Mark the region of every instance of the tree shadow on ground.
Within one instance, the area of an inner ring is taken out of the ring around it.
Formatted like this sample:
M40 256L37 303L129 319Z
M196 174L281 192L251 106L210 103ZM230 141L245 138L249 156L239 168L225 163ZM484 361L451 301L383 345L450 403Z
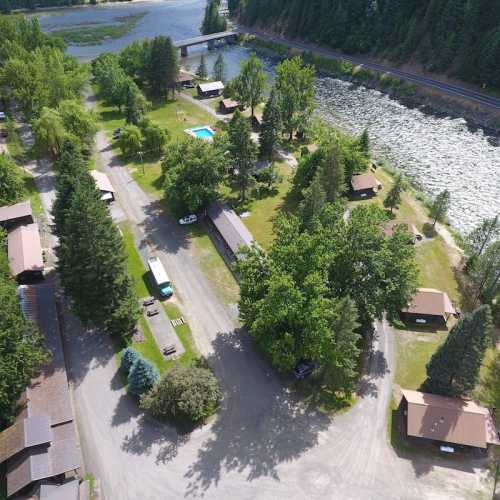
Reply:
M330 417L301 401L288 389L282 386L266 362L254 352L247 334L239 330L228 333L220 333L213 343L214 353L207 360L222 381L225 398L219 414L211 429L211 434L200 447L197 460L191 465L185 475L189 481L186 496L202 494L221 479L222 475L232 471L246 474L248 482L263 476L279 480L278 466L282 463L292 461L318 444L318 434L327 429L331 422Z

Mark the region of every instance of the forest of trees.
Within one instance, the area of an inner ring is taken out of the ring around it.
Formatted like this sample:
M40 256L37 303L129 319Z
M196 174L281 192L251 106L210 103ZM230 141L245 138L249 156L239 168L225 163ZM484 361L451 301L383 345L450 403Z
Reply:
M465 80L500 88L500 0L324 0L320 1L286 0L229 0L229 6L232 12L239 15L243 23L273 29L292 37L302 38L353 54L368 54L389 59L397 63L414 62L421 64L430 71L450 74Z
M47 7L62 7L89 4L105 3L108 0L0 0L0 12L9 13L13 10L18 9L33 9ZM112 1L131 1L129 0L109 0Z

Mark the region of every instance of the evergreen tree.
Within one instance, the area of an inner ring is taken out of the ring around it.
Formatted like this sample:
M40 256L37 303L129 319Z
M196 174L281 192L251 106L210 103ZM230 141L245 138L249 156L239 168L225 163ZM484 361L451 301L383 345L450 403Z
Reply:
M467 313L453 327L446 340L433 355L427 366L427 379L424 384L425 390L432 393L448 396L460 396L470 394L478 380L480 367L487 347L492 339L492 320L489 306L482 306L472 313Z
M390 209L392 215L394 208L398 208L402 201L402 194L405 188L403 179L400 173L396 178L393 185L387 195L384 201L384 207Z
M2 153L0 156L0 206L13 204L20 199L24 192L24 182L21 168L17 166L14 161L7 157L6 153Z
M251 108L251 115L253 118L255 109L262 101L263 95L265 91L267 83L267 76L263 69L263 64L256 54L252 53L249 58L241 62L240 73L233 82L233 87L238 101L242 104Z
M175 91L176 82L179 71L179 67L177 57L177 51L170 37L161 36L157 36L150 42L149 49L149 58L148 79L152 92L155 96L162 97L168 96L168 90Z
M300 215L304 229L310 229L317 218L321 213L326 202L326 194L323 188L320 175L317 173L309 187L304 191L303 196L304 198L300 206Z
M220 81L225 82L226 80L226 68L224 58L222 53L219 53L219 54L214 64L213 69L213 77L215 81Z
M134 364L140 357L139 353L131 347L127 347L122 353L121 358L120 367L124 373L128 374L131 368Z
M198 77L202 80L206 80L208 76L208 72L204 55L202 55L200 59L200 63L199 65L196 73Z
M370 154L370 141L368 129L364 129L364 130L360 136L358 141L360 150L368 157Z
M477 294L476 303L481 297L485 303L491 303L500 291L500 239L490 245L481 255L474 260L472 266L469 267L469 274L476 289Z
M327 201L334 202L348 189L345 180L345 161L342 150L342 149L338 143L325 149L325 153L323 159L320 169L321 180L326 194Z
M81 151L73 142L66 140L63 145L60 158L56 164L57 175L56 180L56 197L52 209L53 216L57 234L63 234L66 216L71 204L76 185L82 182L91 182L88 173L87 164L83 158Z
M494 241L500 238L500 217L498 215L489 219L485 219L466 236L466 241L468 253L470 254L470 260L473 260L481 255L486 248Z
M226 19L219 14L220 0L207 0L207 5L205 11L204 17L200 31L205 35L222 32L227 30L227 23Z
M281 134L281 113L278 104L278 99L275 91L273 88L264 109L262 122L259 141L260 143L260 158L268 158L272 155L274 148L278 142Z
M141 396L150 391L159 380L160 376L158 370L150 362L139 356L133 364L130 369L128 377L128 391L137 396Z
M48 358L43 346L43 339L32 323L26 320L19 303L17 292L17 284L10 275L4 240L0 233L0 301L2 305L0 311L0 429L11 423L15 416L19 397L29 383L31 378L37 375L42 365Z
M230 122L228 131L230 147L229 148L234 167L237 171L235 181L240 190L241 201L246 202L248 189L251 185L253 181L253 175L255 171L255 164L257 157L257 147L251 137L251 128L248 120L237 110L234 114Z
M75 187L70 206L65 215L63 227L58 227L59 245L57 249L58 265L62 284L72 303L72 308L85 325L101 328L112 334L128 335L134 327L139 315L139 310L131 279L127 270L126 255L121 237L108 212L92 179L88 176L92 182L82 180Z
M437 222L443 222L446 218L449 209L451 198L450 192L448 190L444 190L436 196L431 205L429 211L430 215L433 220L433 224L432 227L434 228Z
M491 360L487 365L480 384L481 388L480 395L481 399L491 408L500 408L500 352L496 351Z

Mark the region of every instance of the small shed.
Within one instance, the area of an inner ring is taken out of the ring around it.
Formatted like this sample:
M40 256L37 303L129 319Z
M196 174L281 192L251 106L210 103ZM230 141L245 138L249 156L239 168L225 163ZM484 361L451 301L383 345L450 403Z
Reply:
M247 247L252 245L254 241L253 236L237 214L225 204L220 202L215 202L208 208L208 217L211 224L222 241L224 245L228 259L232 261L239 258L238 253L242 247Z
M243 106L237 101L227 98L229 99L225 99L220 102L220 111L225 114L233 113L234 112L238 109L243 110Z
M90 173L94 180L97 188L101 194L101 200L110 203L116 199L114 195L115 191L107 175L104 173L97 170L92 170Z
M30 202L28 201L0 207L0 225L8 230L20 225L30 224L34 222L32 207Z
M382 231L384 235L388 237L392 237L398 228L402 228L410 234L411 238L411 243L415 244L423 239L423 235L419 232L417 228L413 223L398 221L389 221L382 224Z
M199 97L208 98L213 97L220 96L225 88L223 82L219 81L215 81L217 82L203 83L198 84L197 88L197 92Z
M376 178L373 174L366 173L364 174L354 175L351 180L351 190L354 195L362 198L367 197L371 197L377 194L381 190L383 186Z
M8 233L8 257L11 274L20 282L29 282L43 278L44 265L43 256L38 224L34 223L26 225L20 226Z
M177 87L193 88L195 83L196 77L193 75L189 73L182 71L180 71L176 79Z
M473 401L403 389L400 411L404 419L404 430L407 436L429 440L466 446L485 449L490 445L500 445L499 435L495 425L493 417L488 408L483 407Z
M450 316L456 314L456 310L453 305L447 293L439 290L428 288L418 288L408 307L401 311L402 316L405 321L413 322L419 324L426 324L437 323L446 324Z

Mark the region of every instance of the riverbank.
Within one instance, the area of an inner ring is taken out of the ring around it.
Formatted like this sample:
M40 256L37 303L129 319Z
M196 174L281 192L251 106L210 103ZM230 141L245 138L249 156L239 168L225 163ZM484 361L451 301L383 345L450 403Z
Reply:
M102 4L115 4L119 3L126 4L132 4L157 1L159 2L163 0L92 0L84 0L82 4L74 5L68 5L46 6L32 8L26 8L12 9L9 14L24 14L28 13L35 14L55 11L75 9L90 7L95 7Z
M388 68L377 63L337 53L328 49L299 41L285 39L266 32L243 29L250 35L243 35L242 40L245 45L262 50L281 58L285 58L291 55L301 55L305 61L315 66L319 72L372 89L379 90L396 99L409 108L417 107L427 113L440 116L444 114L452 118L464 118L473 126L480 127L489 135L500 137L500 100L495 96L484 95L472 89L459 87L436 80L431 80L415 74L410 76L416 83L397 76L398 73L405 74L398 70Z

